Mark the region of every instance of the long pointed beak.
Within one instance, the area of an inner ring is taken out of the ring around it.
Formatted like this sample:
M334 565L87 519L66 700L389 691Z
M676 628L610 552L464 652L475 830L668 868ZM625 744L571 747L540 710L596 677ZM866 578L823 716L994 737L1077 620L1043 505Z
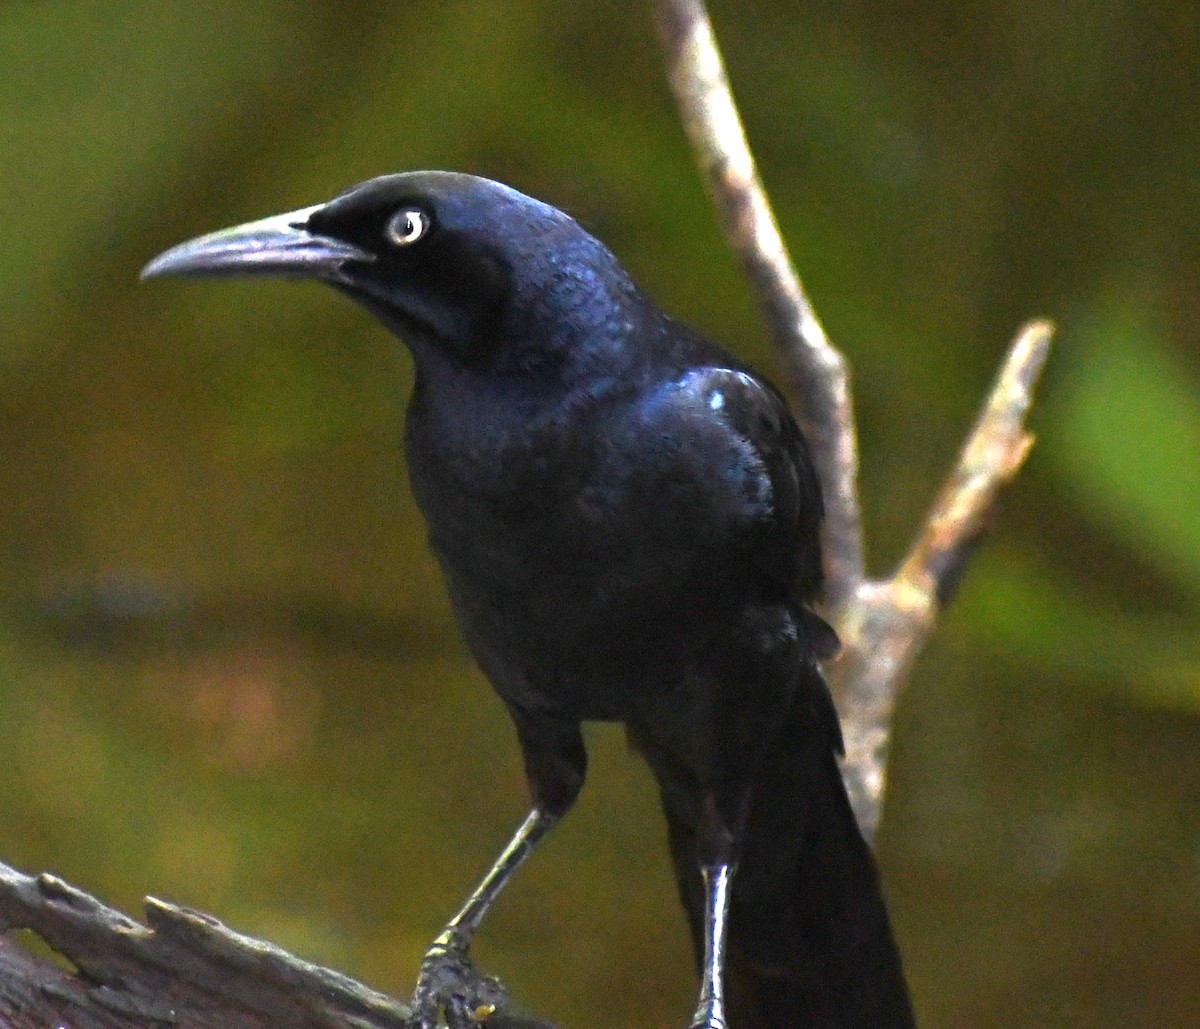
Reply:
M372 254L344 241L310 232L307 227L308 218L325 205L317 205L211 233L170 248L149 262L141 272L141 279L165 276L213 277L254 275L314 278L340 281L342 265L347 262L372 262Z

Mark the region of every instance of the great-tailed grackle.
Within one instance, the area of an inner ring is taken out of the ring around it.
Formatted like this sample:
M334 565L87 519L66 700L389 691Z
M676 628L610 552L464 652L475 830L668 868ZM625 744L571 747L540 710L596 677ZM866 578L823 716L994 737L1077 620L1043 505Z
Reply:
M429 1028L442 1011L463 1022L491 993L466 956L473 935L504 884L576 798L586 774L581 720L621 720L659 782L679 888L696 945L703 986L692 1025L706 1029L888 1028L914 1024L873 861L850 809L837 764L842 741L837 716L817 663L838 646L832 630L808 608L822 585L818 538L822 501L806 443L778 392L734 357L668 317L636 287L612 253L564 213L496 182L452 172L415 172L370 179L324 204L201 237L165 252L142 275L265 275L319 278L361 303L409 346L418 373L404 432L410 477L465 638L513 717L525 762L533 809L489 874L427 954L414 998L414 1024Z

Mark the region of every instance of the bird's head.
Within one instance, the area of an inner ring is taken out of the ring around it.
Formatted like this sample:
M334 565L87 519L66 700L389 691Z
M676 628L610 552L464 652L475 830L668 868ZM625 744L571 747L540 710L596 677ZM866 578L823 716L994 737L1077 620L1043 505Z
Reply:
M427 171L388 175L366 181L321 204L212 233L173 247L151 261L142 272L143 278L171 275L218 277L256 275L314 279L326 282L354 297L414 348L451 352L464 361L485 360L509 338L527 342L543 336L547 346L567 343L573 326L553 323L574 320L585 332L589 323L608 318L631 288L621 267L606 249L563 212L497 182L465 174Z

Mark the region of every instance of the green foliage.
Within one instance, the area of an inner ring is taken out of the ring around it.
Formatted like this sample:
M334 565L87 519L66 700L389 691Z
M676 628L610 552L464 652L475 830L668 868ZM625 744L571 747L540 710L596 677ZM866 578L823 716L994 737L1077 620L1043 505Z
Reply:
M1050 450L1065 488L1079 491L1082 506L1101 532L1111 535L1154 564L1159 574L1200 603L1200 393L1194 372L1167 351L1162 335L1143 309L1135 307L1097 312L1088 342L1080 351L1070 387L1059 400L1053 423L1062 444Z

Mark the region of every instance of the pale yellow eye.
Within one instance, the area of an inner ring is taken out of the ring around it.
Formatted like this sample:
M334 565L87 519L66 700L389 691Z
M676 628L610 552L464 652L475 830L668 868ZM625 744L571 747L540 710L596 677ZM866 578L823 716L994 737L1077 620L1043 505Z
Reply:
M421 210L414 208L406 208L399 211L388 221L386 229L386 235L390 242L397 246L408 246L418 241L427 233L430 223L428 216Z

